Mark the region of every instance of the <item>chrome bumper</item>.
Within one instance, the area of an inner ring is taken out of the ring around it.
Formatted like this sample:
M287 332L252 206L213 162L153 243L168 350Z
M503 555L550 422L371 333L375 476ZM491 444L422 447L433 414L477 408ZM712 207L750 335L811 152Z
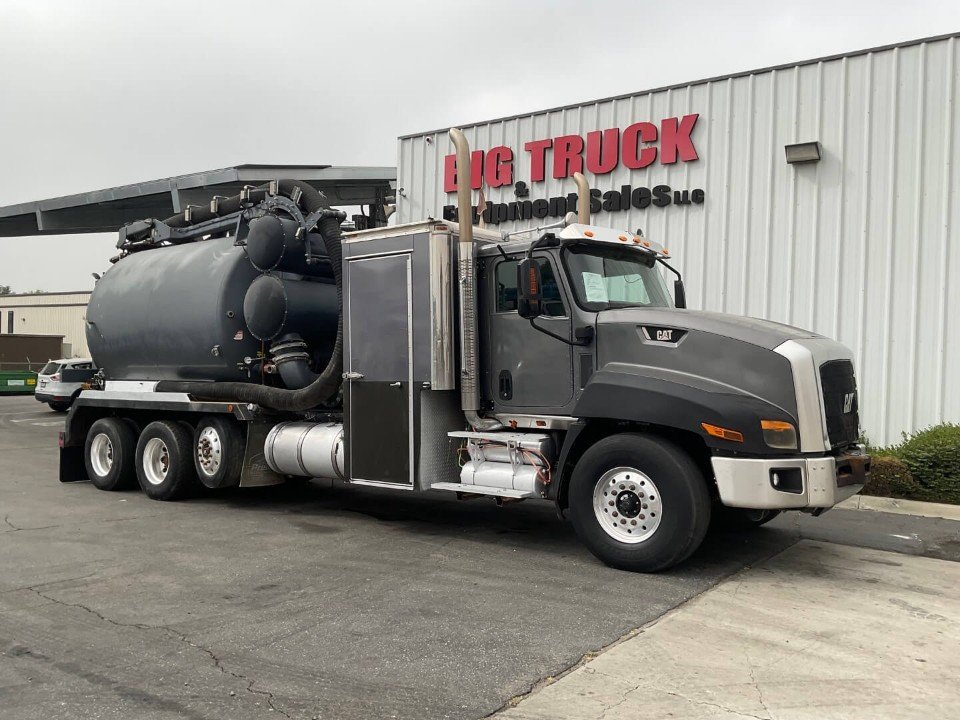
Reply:
M801 457L762 459L714 457L711 461L722 505L732 507L759 509L782 509L829 508L860 491L869 477L871 459L859 445L856 451L838 456Z

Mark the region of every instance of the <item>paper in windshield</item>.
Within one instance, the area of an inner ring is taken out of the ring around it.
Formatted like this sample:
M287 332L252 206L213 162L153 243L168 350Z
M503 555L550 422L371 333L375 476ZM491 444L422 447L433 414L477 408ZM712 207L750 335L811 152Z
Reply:
M599 273L587 272L582 272L582 274L585 296L587 302L608 302L608 296L603 276Z

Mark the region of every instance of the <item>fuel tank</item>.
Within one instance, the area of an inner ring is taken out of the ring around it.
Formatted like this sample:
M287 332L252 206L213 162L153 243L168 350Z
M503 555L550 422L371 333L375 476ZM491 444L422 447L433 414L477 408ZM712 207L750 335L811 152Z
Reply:
M87 309L86 334L91 355L109 380L188 380L261 382L257 357L269 348L264 341L290 333L302 333L305 338L326 346L325 335L335 336L338 316L336 289L329 281L279 273L266 277L250 260L244 247L235 245L232 236L136 252L121 259L98 280ZM271 338L257 337L246 324L263 292L251 294L245 318L245 300L256 279L282 277L280 298L272 297L270 307L260 308L260 314L269 313Z

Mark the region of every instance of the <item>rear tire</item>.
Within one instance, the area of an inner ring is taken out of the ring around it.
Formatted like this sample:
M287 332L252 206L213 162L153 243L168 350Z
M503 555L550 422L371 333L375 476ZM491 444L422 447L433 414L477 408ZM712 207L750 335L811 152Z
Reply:
M235 422L227 418L215 416L206 416L199 421L193 437L192 455L196 472L201 483L210 490L239 486L244 457L245 443L241 430Z
M54 411L60 413L65 413L69 410L71 403L51 402L47 405Z
M97 420L91 427L86 437L84 451L84 460L88 478L94 486L101 490L114 491L125 489L133 486L136 478L135 461L137 442L136 434L124 420L110 417Z
M679 447L663 439L635 433L626 433L605 438L586 451L574 468L569 491L569 514L577 534L594 555L611 567L638 572L655 572L667 569L687 559L703 541L710 523L711 501L704 477L695 462Z
M137 443L136 456L136 472L139 483L145 494L152 499L165 501L183 498L197 488L198 482L192 458L192 438L190 432L179 423L165 420L152 422L144 428Z

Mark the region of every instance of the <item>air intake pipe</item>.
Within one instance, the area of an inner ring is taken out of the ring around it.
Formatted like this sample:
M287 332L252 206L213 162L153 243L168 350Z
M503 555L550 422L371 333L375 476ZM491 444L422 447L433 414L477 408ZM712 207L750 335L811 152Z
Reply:
M342 383L343 344L342 309L342 250L341 213L330 210L322 194L306 182L290 180L279 180L278 192L290 198L299 197L299 203L309 213L324 209L329 210L317 224L334 273L336 284L338 315L337 334L330 359L325 369L307 386L294 390L239 382L202 382L165 380L158 383L156 391L186 393L205 399L254 403L267 408L284 411L299 411L311 409L335 398ZM268 185L252 190L249 194L255 199L266 193ZM166 223L175 225L184 221L183 216L175 216ZM239 201L238 197L224 200L224 204L230 206Z
M461 405L466 419L470 426L479 431L491 431L501 429L502 425L495 420L481 417L478 413L480 406L478 382L478 355L477 338L475 258L473 235L473 214L470 183L471 173L471 157L469 145L462 131L457 128L450 128L449 136L456 149L456 164L458 180L458 215L459 237L458 260L460 319L461 369Z

